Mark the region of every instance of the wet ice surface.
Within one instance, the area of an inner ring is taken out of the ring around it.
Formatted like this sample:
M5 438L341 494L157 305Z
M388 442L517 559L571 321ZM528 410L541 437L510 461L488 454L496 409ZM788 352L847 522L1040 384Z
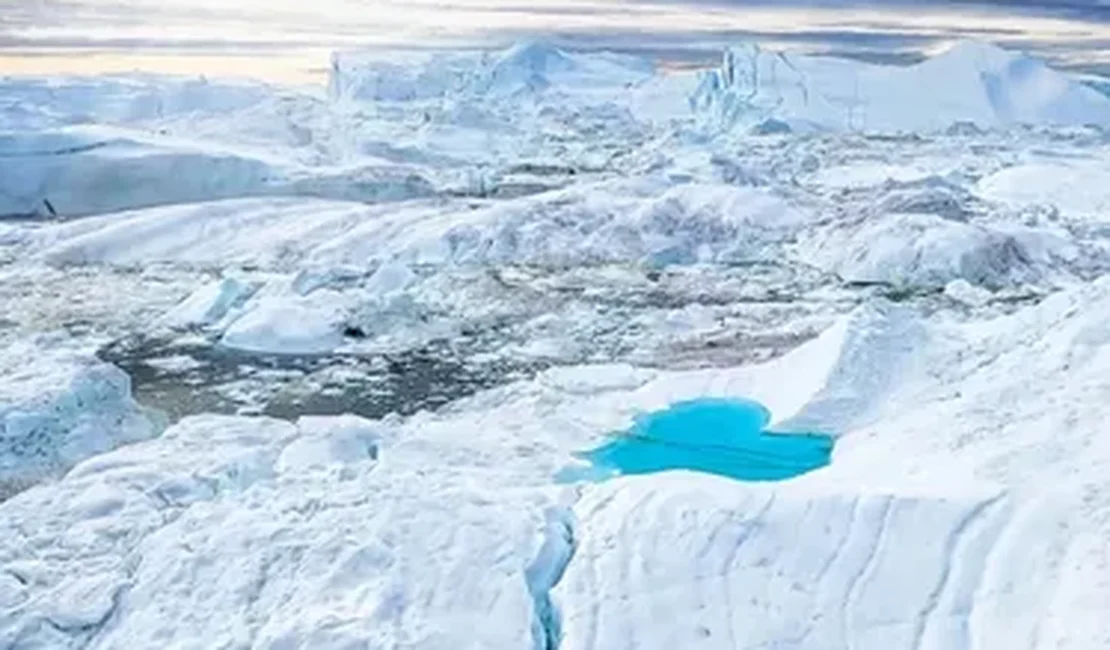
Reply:
M400 319L393 328L428 329L428 335L406 340L394 329L385 329L373 312L361 318L356 310L342 326L342 351L321 354L261 353L222 345L217 335L163 332L122 337L99 348L98 357L128 371L138 401L167 412L173 420L202 412L259 413L284 418L350 412L371 418L433 409L486 388L529 378L549 366L620 361L661 368L723 367L772 359L811 339L831 316L849 309L875 290L847 288L833 295L807 299L803 293L819 285L818 277L770 264L684 270L609 267L566 270L530 268L437 272L426 281L425 291L413 290L412 320ZM348 280L345 286L354 291L360 281Z
M197 413L258 414L291 420L306 415L335 415L350 413L370 418L411 414L423 410L431 410L502 383L529 378L545 366L539 362L526 363L495 359L482 363L469 363L444 344L390 354L336 354L313 356L250 354L209 345L173 346L130 339L114 342L97 352L100 359L123 369L130 375L136 400L167 413L173 421Z

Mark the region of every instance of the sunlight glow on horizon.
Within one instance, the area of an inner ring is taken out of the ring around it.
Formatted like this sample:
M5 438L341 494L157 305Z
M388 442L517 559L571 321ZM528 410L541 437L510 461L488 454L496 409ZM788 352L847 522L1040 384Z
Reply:
M326 65L326 52L336 49L500 45L519 39L550 33L566 37L588 36L599 45L641 38L643 44L711 45L730 41L728 33L756 33L764 43L804 32L818 41L821 34L889 35L896 40L901 34L930 42L915 47L920 52L958 38L979 36L1002 43L1067 43L1097 60L1101 43L1110 43L1110 25L1078 19L916 5L887 8L860 8L697 5L688 3L629 3L618 0L540 0L526 3L507 0L312 0L242 0L232 5L225 0L83 0L62 5L46 0L16 11L7 32L0 31L0 73L45 73L57 70L122 71L128 66L162 72L200 71L214 58L232 61L240 73L271 78L275 61L310 76ZM80 61L66 62L67 52L82 52ZM265 57L273 61L248 61L252 57Z

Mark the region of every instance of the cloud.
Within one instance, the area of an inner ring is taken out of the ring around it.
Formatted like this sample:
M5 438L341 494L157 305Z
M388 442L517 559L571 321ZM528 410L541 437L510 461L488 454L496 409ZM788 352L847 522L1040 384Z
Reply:
M804 7L838 9L874 9L891 10L915 8L994 12L1064 17L1080 20L1101 21L1110 21L1110 0L967 0L939 3L934 0L884 0L880 1L850 0L640 0L654 4L736 8L743 7Z

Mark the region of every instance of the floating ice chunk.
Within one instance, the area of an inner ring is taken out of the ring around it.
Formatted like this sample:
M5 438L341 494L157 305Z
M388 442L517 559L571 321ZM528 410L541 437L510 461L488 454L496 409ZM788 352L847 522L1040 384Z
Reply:
M564 99L577 93L608 89L615 93L626 92L628 87L651 78L655 67L646 59L603 52L588 53L568 52L544 42L526 41L497 52L471 53L442 53L425 56L406 54L385 57L380 53L343 52L333 56L329 86L334 97L364 101L408 102L450 97L460 103L450 108L474 114L471 101L491 96L529 98L549 90L557 90ZM405 58L407 64L397 65L396 58Z
M374 295L383 296L404 290L417 280L416 274L405 264L393 261L389 261L382 264L366 282L365 289Z
M951 281L944 288L945 295L958 302L971 307L980 307L988 303L993 296L990 291L973 285L963 278Z
M219 342L225 346L251 352L282 354L313 354L330 352L342 343L342 333L347 297L333 290L319 290L307 296L281 295L261 297L247 306L243 314L229 325Z
M329 91L333 98L373 102L403 102L433 99L461 91L471 80L482 64L482 57L463 53L436 53L422 56L408 53L399 64L398 57L379 52L338 52L333 54L329 80Z
M94 121L111 124L145 123L176 117L202 114L224 116L267 102L275 96L275 88L243 80L229 82L200 77L165 76L133 73L124 75L24 77L11 76L0 79L0 129L15 130L60 126Z
M632 390L643 385L655 376L655 371L622 364L591 365L560 367L552 368L539 376L538 381L568 394L581 395L595 395L602 392L622 390Z
M301 417L297 424L300 435L283 450L276 463L278 473L306 471L312 469L328 469L377 459L383 426L356 416L335 417Z
M322 268L313 267L300 269L290 282L290 289L301 296L307 295L321 288L334 288L338 285L354 281L363 276L365 272L361 269L347 264Z
M258 288L258 284L231 277L225 277L202 287L191 294L163 317L163 323L175 328L204 327L215 325L234 309L242 305Z
M572 72L577 67L569 55L550 45L539 42L525 42L513 46L499 56L488 72L488 84L491 91L512 92L522 90L540 91L551 85L550 78Z

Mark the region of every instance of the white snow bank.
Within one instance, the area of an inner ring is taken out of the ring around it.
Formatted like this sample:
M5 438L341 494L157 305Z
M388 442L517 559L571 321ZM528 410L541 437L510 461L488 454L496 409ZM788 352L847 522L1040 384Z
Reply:
M730 649L786 646L800 648L853 647L861 650L950 649L1003 646L1029 632L1029 618L1039 619L1053 600L1051 593L1039 593L1047 578L1042 571L1029 571L1029 582L1008 583L1008 562L1034 566L1044 545L1031 527L1001 531L1009 516L1005 504L987 496L941 499L807 492L790 485L769 489L684 473L651 480L634 480L601 486L577 505L580 535L575 556L553 596L563 612L563 649L594 650L619 646L646 650L678 648ZM980 593L1011 588L992 602L978 599Z
M979 181L974 190L983 198L1012 206L1045 205L1055 207L1063 216L1100 222L1110 222L1110 161L1100 157L1086 160L1033 162L1006 168Z
M907 67L881 66L854 61L765 51L754 45L726 51L721 68L704 74L700 86L690 98L690 105L714 129L750 128L772 118L796 129L884 131L939 131L958 123L970 123L985 127L1003 127L1019 124L1083 125L1110 126L1110 98L1026 55L1008 52L987 44L966 42L919 64Z
M1102 423L1110 414L1104 401L1090 398L1109 388L1105 370L1110 367L1110 338L1105 333L1105 314L1110 302L1110 284L1103 280L1046 298L1042 303L996 319L962 325L925 324L928 344L916 344L914 371L901 377L884 401L882 416L838 443L837 457L826 473L846 485L856 484L875 462L885 463L884 480L925 481L936 472L932 459L945 458L949 480L969 467L979 479L1044 491L1073 490L1110 465L1110 447L1101 441Z
M301 436L286 446L276 461L276 470L280 473L291 473L315 470L326 471L333 468L342 468L363 459L368 462L378 459L380 443L391 435L386 426L355 416L346 415L333 417L308 416L300 418L296 423Z
M386 209L350 203L280 199L241 200L136 211L40 229L36 234L39 250L53 262L130 264L160 261L204 265L243 264L277 266L309 262L316 265L363 267L392 259L430 265L504 263L566 265L608 262L629 262L665 265L715 261L743 261L773 257L807 219L807 215L762 189L710 184L669 185L658 178L588 184L535 196L497 202L411 203Z
M0 498L43 479L58 475L83 459L156 434L160 424L132 400L129 379L125 373L88 355L67 349L64 341L37 341L12 344L0 357Z
M941 178L958 169L960 161L947 158L916 158L910 163L899 163L892 161L865 161L822 167L808 176L808 180L822 186L839 189L843 188L856 189L894 183L918 183L927 182L933 178Z

